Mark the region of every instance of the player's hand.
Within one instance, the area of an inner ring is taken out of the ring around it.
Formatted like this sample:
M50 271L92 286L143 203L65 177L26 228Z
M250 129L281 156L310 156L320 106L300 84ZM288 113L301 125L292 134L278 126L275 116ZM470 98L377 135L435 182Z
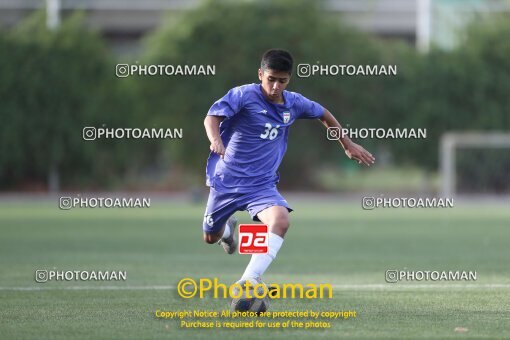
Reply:
M347 144L346 142L345 151L346 155L351 159L355 160L359 163L357 164L362 164L362 163L368 166L375 163L375 159L372 155L371 153L366 150L361 146L351 141L350 140Z
M215 153L219 155L220 155L221 158L223 158L225 154L225 148L222 141L220 140L216 141L214 141L210 146L210 150Z

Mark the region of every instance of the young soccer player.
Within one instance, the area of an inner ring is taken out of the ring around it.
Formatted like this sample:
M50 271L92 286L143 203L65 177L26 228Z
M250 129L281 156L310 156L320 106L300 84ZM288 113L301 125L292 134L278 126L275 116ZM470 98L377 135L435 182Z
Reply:
M239 283L249 279L261 283L261 277L275 258L284 241L284 237L289 227L289 214L292 210L285 199L279 193L276 186L279 180L278 169L287 148L287 143L290 126L298 119L318 119L327 127L341 127L337 120L327 109L297 93L285 90L289 83L293 67L293 58L286 50L272 49L264 53L258 73L260 84L250 84L233 88L223 97L215 102L210 109L204 122L211 149L206 168L206 181L210 189L203 225L204 239L208 244L219 243L229 255L237 249L237 239L234 234L237 222L233 215L237 211L247 210L254 221L260 221L269 227L268 254L253 254ZM361 146L344 137L339 141L348 157L368 166L375 162L374 157Z

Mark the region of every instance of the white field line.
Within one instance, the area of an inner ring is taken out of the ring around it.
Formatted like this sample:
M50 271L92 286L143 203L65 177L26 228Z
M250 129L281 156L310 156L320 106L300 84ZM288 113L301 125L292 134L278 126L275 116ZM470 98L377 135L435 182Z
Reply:
M397 284L355 284L333 285L332 286L334 290L374 291L379 290L393 291L419 289L431 289L429 290L439 289L510 289L510 284ZM176 285L169 285L127 286L68 286L64 285L60 286L44 286L44 283L39 286L17 287L0 287L0 291L30 291L73 290L81 291L85 290L103 290L107 291L124 290L139 290L143 291L152 290L176 290Z

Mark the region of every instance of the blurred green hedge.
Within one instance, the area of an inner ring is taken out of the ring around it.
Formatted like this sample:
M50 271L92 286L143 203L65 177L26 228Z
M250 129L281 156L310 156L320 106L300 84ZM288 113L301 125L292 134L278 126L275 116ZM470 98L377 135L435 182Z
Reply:
M136 143L115 141L87 142L82 139L82 129L86 126L130 126L141 120L136 109L136 99L129 88L115 79L115 62L98 34L87 29L84 24L83 13L75 13L63 22L60 28L53 32L46 29L45 13L41 10L0 38L0 96L3 100L0 106L2 122L0 126L0 186L5 189L24 187L32 189L44 188L51 179L59 179L60 185L67 188L85 186L94 189L107 187L125 175L143 153Z

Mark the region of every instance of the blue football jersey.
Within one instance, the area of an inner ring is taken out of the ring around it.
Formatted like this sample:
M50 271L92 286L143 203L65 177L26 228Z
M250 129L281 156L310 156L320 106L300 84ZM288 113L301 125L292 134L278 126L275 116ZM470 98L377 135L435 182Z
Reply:
M298 93L287 91L283 92L284 104L276 104L269 101L264 95L260 84L250 84L233 88L223 97L214 103L207 114L209 115L226 117L220 125L220 134L226 150L224 159L211 151L208 159L206 169L206 184L221 192L230 192L245 193L275 186L279 181L278 168L286 151L289 129L296 119L311 119L320 118L324 112L324 108L319 104L306 98Z

